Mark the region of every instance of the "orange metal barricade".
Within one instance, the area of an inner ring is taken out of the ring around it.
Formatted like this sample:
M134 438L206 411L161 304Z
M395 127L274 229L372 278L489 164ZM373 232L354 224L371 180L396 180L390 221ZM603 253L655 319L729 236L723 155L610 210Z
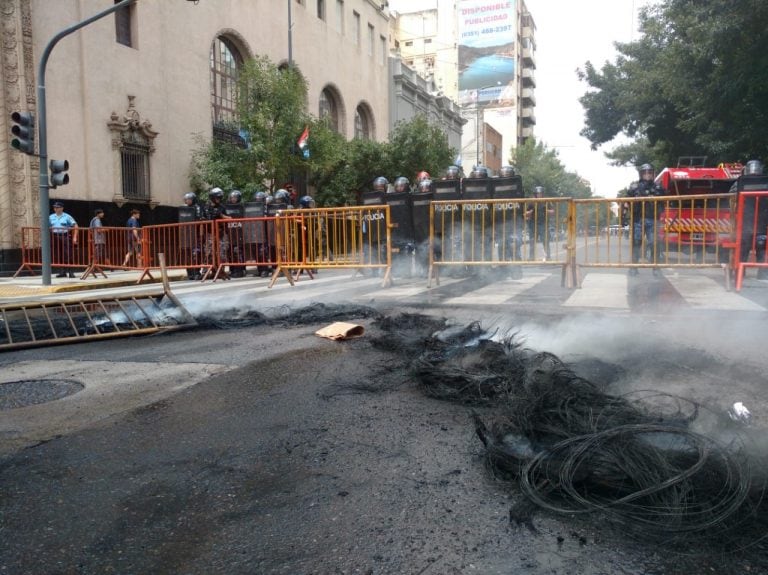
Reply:
M151 277L151 269L159 269L159 254L165 254L166 264L167 269L186 269L189 275L199 274L203 277L207 276L218 264L218 260L213 257L207 246L215 241L213 222L205 221L179 223L147 226L141 228L142 236L142 247L141 256L144 264L139 268L142 272L139 281L147 276Z
M737 205L737 222L735 234L733 264L735 272L736 291L741 291L747 268L758 268L758 275L764 275L768 270L768 251L766 247L768 232L768 191L755 192L749 191L739 191Z
M567 281L566 271L570 263L567 234L571 202L570 198L550 198L528 199L463 200L432 201L430 211L430 239L428 284L434 278L439 285L439 267L466 268L480 266L517 269L522 265L561 265L563 272L563 282Z

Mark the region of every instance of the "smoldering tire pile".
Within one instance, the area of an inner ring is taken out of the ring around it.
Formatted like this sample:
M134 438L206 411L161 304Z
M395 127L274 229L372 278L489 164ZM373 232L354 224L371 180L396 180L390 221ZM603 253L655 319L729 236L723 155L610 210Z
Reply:
M517 484L523 496L510 512L510 520L530 524L537 509L569 514L590 514L599 521L612 520L624 531L671 546L705 542L721 551L736 551L761 539L766 532L768 514L762 497L764 486L735 433L727 446L693 430L704 408L681 398L653 392L628 396L612 396L578 375L556 356L526 349L515 341L515 336L485 332L478 323L452 328L445 321L415 314L382 318L376 323L385 332L373 344L407 360L414 377L428 396L468 405L492 472Z

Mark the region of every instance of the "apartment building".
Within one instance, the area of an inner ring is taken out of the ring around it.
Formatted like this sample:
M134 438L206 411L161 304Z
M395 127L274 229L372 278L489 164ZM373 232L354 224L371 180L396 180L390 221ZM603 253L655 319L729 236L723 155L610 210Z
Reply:
M484 140L484 134L497 133L502 135L502 164L508 159L510 149L535 134L535 80L536 58L535 23L523 0L437 0L435 8L414 12L393 13L391 48L404 62L422 76L433 81L438 91L459 104L466 122L462 134L461 155L465 168L478 163L489 166L495 162L486 152L494 147Z

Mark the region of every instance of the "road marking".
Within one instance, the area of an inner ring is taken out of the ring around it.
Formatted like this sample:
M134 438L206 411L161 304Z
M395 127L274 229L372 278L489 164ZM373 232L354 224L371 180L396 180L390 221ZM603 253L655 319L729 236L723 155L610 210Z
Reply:
M766 311L766 308L734 292L727 292L721 284L710 278L700 275L682 275L675 273L664 276L691 307L699 309L745 311Z
M531 289L541 282L553 275L549 273L524 273L523 279L515 280L504 280L492 283L476 290L468 292L464 295L446 299L444 303L448 305L497 305L503 303L516 296Z
M619 273L598 273L588 272L583 280L581 289L576 289L573 293L562 305L568 307L585 307L619 309L629 309L627 294L627 276Z

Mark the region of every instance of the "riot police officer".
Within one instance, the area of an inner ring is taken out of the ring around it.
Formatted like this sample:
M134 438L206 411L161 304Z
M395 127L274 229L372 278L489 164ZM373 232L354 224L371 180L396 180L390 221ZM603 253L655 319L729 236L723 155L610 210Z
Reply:
M230 275L234 278L238 278L245 277L245 244L243 230L243 223L240 221L232 221L227 224L227 230L229 241L228 260L231 262L237 262L243 265L230 265ZM233 190L229 193L226 208L228 216L235 219L244 217L242 201L242 193L238 190Z
M181 258L182 262L190 262L194 266L186 268L188 280L198 280L202 278L200 271L200 259L204 237L204 231L197 225L183 225L180 230ZM197 195L193 192L188 192L184 194L183 199L185 206L188 210L186 221L198 222L204 219L202 206L198 202Z
M203 216L205 220L215 222L222 219L232 219L226 212L226 209L222 202L224 195L223 189L215 187L210 190L206 204L203 211ZM207 238L205 244L205 252L206 262L216 268L221 260L226 258L229 239L224 229L220 228L216 231L220 234L219 238L218 253L216 253L215 230L213 235ZM229 279L229 275L225 273L222 279Z
M630 226L632 250L631 263L639 263L644 250L653 257L656 235L657 207L653 201L636 201L627 203L626 212L630 219ZM655 172L651 164L646 163L639 167L639 180L631 184L627 193L627 197L638 198L650 198L664 195L664 189L654 182ZM632 266L629 270L629 275L637 275L640 271ZM658 275L658 269L654 268L653 274ZM642 245L645 238L645 246Z
M514 177L516 174L515 168L510 165L505 165L500 168L499 173L499 178L505 178Z
M549 203L541 202L529 204L525 216L528 222L529 238L529 260L534 260L535 245L539 240L544 248L545 256L546 260L551 259L550 243L551 239L550 228L554 223L554 210ZM534 197L538 199L544 198L544 186L535 186L534 191Z
M374 179L372 188L375 192L384 193L388 193L389 184L388 180L384 176L380 176Z
M461 171L459 167L455 165L450 165L446 170L444 178L446 180L459 180L461 175Z
M400 176L395 179L393 186L393 192L395 193L410 192L410 181L405 176Z

